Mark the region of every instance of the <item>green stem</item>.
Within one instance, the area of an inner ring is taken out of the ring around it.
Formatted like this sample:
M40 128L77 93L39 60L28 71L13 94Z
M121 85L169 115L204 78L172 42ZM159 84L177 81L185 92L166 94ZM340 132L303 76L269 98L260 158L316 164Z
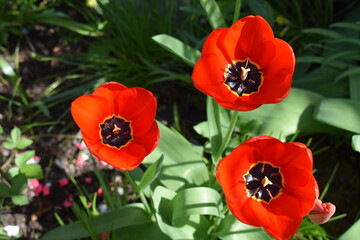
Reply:
M239 113L238 111L233 111L231 114L231 118L229 126L226 134L223 140L218 152L215 157L217 163L220 159L227 146L230 141L235 125L236 124Z
M129 182L139 195L140 197L140 199L144 205L147 212L151 215L151 211L148 203L144 195L140 190L139 192L138 186L131 175L128 171L123 171L125 175L126 178Z
M235 9L234 11L233 22L234 23L238 20L240 15L241 3L243 1L239 0L236 0Z

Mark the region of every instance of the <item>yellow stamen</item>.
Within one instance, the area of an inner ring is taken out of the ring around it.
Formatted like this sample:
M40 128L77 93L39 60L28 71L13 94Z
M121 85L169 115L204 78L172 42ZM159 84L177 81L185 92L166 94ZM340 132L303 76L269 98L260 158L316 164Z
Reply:
M118 134L118 130L119 131L122 129L120 128L115 124L114 123L115 128L114 126L113 133Z
M240 76L243 81L247 78L248 72L252 69L248 68L241 67L241 76Z
M264 186L262 187L266 187L268 185L272 185L273 183L269 180L267 176L266 176L262 179L261 184Z

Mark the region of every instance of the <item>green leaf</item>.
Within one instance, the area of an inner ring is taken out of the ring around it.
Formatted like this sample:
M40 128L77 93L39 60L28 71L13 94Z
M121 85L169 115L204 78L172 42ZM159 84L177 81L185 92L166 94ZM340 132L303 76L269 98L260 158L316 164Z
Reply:
M349 29L357 31L360 31L360 24L355 23L343 22L337 22L339 23L334 23L329 26L332 27L336 27Z
M15 147L18 149L23 149L31 145L33 142L32 140L25 138L21 138L23 139L20 139L17 143Z
M324 59L320 63L323 67L327 65L338 66L338 62L339 63L341 62L335 61L339 59L345 58L345 59L349 57L356 56L360 55L360 51L355 50L351 50L349 51L341 51L334 54Z
M255 15L259 15L263 17L269 24L271 26L273 26L275 18L275 14L273 9L269 3L269 2L261 0L252 0L247 3L254 14Z
M43 174L41 166L37 164L28 164L26 165L25 165L20 168L20 172L26 175L26 177L32 179L30 178L42 179L44 177Z
M3 128L0 124L0 134L4 133L3 132Z
M14 149L16 145L17 144L13 142L10 138L6 138L4 142L3 143L3 147L9 150Z
M8 171L8 173L10 177L14 177L19 174L19 168L15 166L13 167L11 167Z
M360 230L360 220L357 220L356 223L351 226L345 233L340 236L339 240L343 240L358 239Z
M12 178L11 181L12 187L11 185L11 190L12 194L18 194L22 192L27 186L27 179L25 175L23 174L18 174Z
M124 228L117 229L116 231L112 231L111 235L112 239L131 240L137 239L138 240L172 240L162 232L159 228L157 224L158 223L148 223L146 224L136 225L132 226L128 226Z
M239 122L241 126L255 120L259 126L252 131L247 133L251 136L267 135L272 136L284 141L287 137L296 133L299 131L301 134L320 133L332 133L339 132L339 130L328 125L316 121L313 116L316 103L320 102L324 97L309 91L292 88L288 97L281 102L276 104L269 104L263 105L259 108L249 112L240 112L239 118Z
M170 52L179 57L186 63L191 66L194 66L199 59L201 55L200 51L189 46L177 39L173 37L166 34L161 34L154 36L151 38L161 46Z
M312 34L317 34L334 39L339 39L344 37L343 35L335 31L321 28L307 28L302 30L303 33Z
M206 14L208 20L212 28L213 29L222 28L226 27L226 24L220 9L215 0L200 0L200 2Z
M193 215L179 219L173 223L172 220L172 213L171 200L176 196L176 192L172 191L161 186L158 186L155 190L153 196L154 207L156 211L155 215L158 225L162 232L172 239L176 240L185 239L206 239L208 238L207 234L208 230L211 225L209 221L205 217L201 215Z
M3 74L7 76L8 76L12 83L13 84L15 84L17 77L17 76L14 70L8 62L2 57L0 57L0 68Z
M160 158L149 167L144 174L138 186L138 190L140 191L145 188L149 185L156 179L160 172L162 167L163 159L164 158L162 154L160 157Z
M148 167L153 163L159 159L162 154L164 155L162 169L157 179L165 186L172 190L176 191L187 186L198 186L207 183L209 179L208 171L201 157L194 150L189 142L180 134L171 130L159 122L158 123L161 137L157 147L151 154L147 156L143 162Z
M222 200L220 195L217 191L212 188L204 187L197 187L195 188L189 188L179 192L171 201L172 210L172 221L174 222L179 219L193 215L211 215L215 216L222 217L221 211L222 207Z
M26 151L22 153L17 153L15 157L15 162L16 166L20 167L22 166L29 160L33 157L35 156L35 151L33 150L28 150L30 151Z
M347 99L333 98L327 98L329 99L324 99L317 104L316 110L314 114L315 119L321 122L355 133L360 134L360 101L351 100Z
M259 240L257 239L265 240L269 240L274 239L267 234L261 229L263 228L255 227L251 226L243 223L238 220L231 214L230 214L221 220L221 221L218 227L216 227L214 232L212 234L216 236L223 240L239 240L237 239L246 240Z
M4 183L0 182L0 197L8 197L12 196L11 189Z
M135 203L133 204L129 204L118 209L107 212L98 216L93 217L94 224L96 227L96 232L100 234L100 233L109 231L120 228L131 226L140 226L143 224L149 223L150 221L147 214L144 209L142 204ZM67 225L56 228L46 233L42 238L42 240L67 240L85 238L89 236L88 234L79 221L77 221Z
M349 76L349 81L350 97L352 100L356 100L360 101L360 74L354 74Z
M353 67L355 68L351 68L345 71L340 74L335 78L335 82L339 80L340 79L350 76L355 75L359 75L360 73L360 67Z
M352 138L352 146L355 151L360 152L360 135L353 135Z
M21 132L19 128L17 127L15 127L11 130L10 135L12 142L14 142L16 145L17 143L20 139L21 135Z
M36 17L38 22L44 23L47 24L59 26L67 29L82 35L94 37L101 36L102 32L99 31L95 28L88 25L71 20L71 18L67 15L61 12L56 12L49 10L51 11L45 11L40 14L39 13Z
M28 196L20 195L15 195L17 196L12 196L12 199L11 197L13 204L23 206L21 205L25 205L29 203L29 201L27 197Z
M207 96L206 108L209 131L209 137L211 145L211 152L213 157L215 157L219 151L220 148L222 144L222 138L223 140L220 116L221 107L216 103L214 99L209 96ZM218 159L214 159L215 161Z

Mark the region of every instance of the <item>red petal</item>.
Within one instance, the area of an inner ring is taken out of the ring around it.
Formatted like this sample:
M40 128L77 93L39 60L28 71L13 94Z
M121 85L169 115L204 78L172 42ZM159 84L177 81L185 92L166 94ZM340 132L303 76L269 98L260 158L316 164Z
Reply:
M258 93L254 93L249 96L250 100L256 103L275 103L279 102L288 95L291 86L292 80L292 76L294 72L295 61L295 57L293 52L291 46L284 41L280 39L275 39L276 45L276 55L272 62L262 69L263 77L263 82Z
M236 97L238 98L234 100L236 101L230 102L223 101L219 100L216 100L218 104L225 108L232 110L241 111L248 111L253 110L258 108L263 104L252 104L248 102L250 101L244 101L243 98Z
M219 28L215 30L214 30L207 38L203 46L202 51L202 56L211 53L213 53L219 56L222 56L223 54L219 48L217 44L217 42L221 34L228 31L228 29L224 28ZM227 62L231 62L231 59L230 61Z
M134 138L133 142L143 146L146 148L146 153L147 155L152 152L155 148L157 146L160 135L159 129L157 123L154 121L152 126L148 132L145 135L136 137Z
M93 95L104 96L104 97L106 96L111 99L115 99L116 97L119 93L120 92L126 89L127 89L127 87L119 83L115 82L107 82L98 87L93 93Z
M151 92L139 87L134 87L122 91L119 95L116 100L117 104L116 114L125 118L126 120L131 121L131 125L133 132L133 137L144 135L150 128L153 125L156 113L157 103L156 99Z
M275 55L275 49L274 36L271 28L267 22L260 16L249 16L239 20L231 26L227 32L224 31L219 38L218 45L226 57L227 55L230 60L244 60L248 58L255 63L261 68L271 62Z
M130 143L125 147L124 147L119 150L118 149L105 146L100 148L96 151L94 155L103 161L109 164L122 171L127 170L133 170L142 162L146 155L146 149L142 146L134 143Z
M71 109L71 113L76 123L79 127L83 133L84 133L92 139L99 139L100 137L99 133L100 129L99 124L103 122L104 118L113 114L113 106L108 104L105 98L98 96L90 95L86 95L78 98L72 102Z

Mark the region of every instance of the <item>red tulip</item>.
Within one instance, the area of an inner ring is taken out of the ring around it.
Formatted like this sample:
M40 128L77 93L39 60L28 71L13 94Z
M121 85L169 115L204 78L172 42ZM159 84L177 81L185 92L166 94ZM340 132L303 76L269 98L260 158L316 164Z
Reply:
M221 160L218 165L216 176L224 192L226 200L230 210L238 220L250 225L261 227L276 239L288 239L296 232L302 220L311 210L318 195L318 188L317 183L312 173L312 153L303 143L283 143L277 139L266 136L261 136L249 139L235 149L232 153Z
M102 85L95 90L93 94L79 97L72 103L71 110L72 116L79 127L83 136L85 144L96 157L121 170L132 170L138 166L148 154L152 152L157 145L159 137L159 130L157 124L154 120L156 114L157 102L152 93L142 88L138 87L128 88L116 82L110 82Z
M288 95L291 85L295 62L295 58L292 49L289 44L280 39L274 37L272 30L268 23L261 16L248 16L239 20L229 28L220 28L212 32L206 40L202 50L202 54L200 59L196 64L192 76L193 81L196 88L215 99L217 103L224 107L232 110L247 111L255 109L259 107L263 104L275 103L279 102Z

